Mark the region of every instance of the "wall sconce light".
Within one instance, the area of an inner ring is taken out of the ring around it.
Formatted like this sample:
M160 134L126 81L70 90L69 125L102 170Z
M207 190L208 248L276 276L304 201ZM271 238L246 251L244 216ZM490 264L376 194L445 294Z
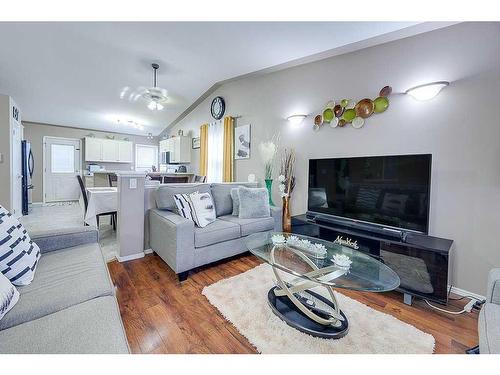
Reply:
M424 101L429 100L433 98L438 95L441 90L445 87L449 85L449 82L445 81L438 81L434 82L413 87L413 88L408 89L405 93L420 101Z
M288 117L287 118L288 122L293 126L296 127L302 123L302 122L307 116L303 114L298 114L296 115L292 115Z

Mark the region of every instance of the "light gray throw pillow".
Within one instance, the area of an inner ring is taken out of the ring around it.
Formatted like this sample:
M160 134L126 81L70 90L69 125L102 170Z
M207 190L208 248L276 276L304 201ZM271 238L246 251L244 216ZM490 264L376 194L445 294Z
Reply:
M240 205L238 191L239 188L232 188L230 194L231 194L232 202L232 215L235 216L239 216L239 203Z
M19 299L19 293L9 280L0 272L0 321L8 311L12 309Z
M254 188L238 187L239 205L239 213L238 217L246 219L251 218L259 218L270 217L270 213L269 198L268 192L266 188Z

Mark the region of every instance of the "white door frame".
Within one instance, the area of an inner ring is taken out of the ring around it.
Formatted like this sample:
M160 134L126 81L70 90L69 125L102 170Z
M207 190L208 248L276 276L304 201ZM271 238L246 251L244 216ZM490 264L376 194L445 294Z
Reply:
M77 141L79 142L80 154L80 158L79 165L80 175L82 174L83 166L83 160L82 139L78 138L59 137L53 136L44 136L42 142L43 158L42 183L43 187L42 196L43 200L42 201L44 205L46 202L46 159L46 141L52 139L56 140Z
M21 149L21 143L23 139L23 134L24 126L19 122L13 121L12 124L10 137L11 141L10 154L10 205L11 205L10 210L16 218L22 217L22 172ZM14 145L14 134L17 134L16 141Z

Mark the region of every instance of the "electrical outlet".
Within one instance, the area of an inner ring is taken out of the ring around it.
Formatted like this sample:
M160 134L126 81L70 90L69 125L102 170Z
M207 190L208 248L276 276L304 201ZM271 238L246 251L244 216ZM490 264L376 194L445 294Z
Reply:
M465 305L464 310L467 312L471 312L472 308L474 305L476 301L472 299Z
M129 181L129 188L132 189L136 189L137 187L137 179L135 178L131 178Z

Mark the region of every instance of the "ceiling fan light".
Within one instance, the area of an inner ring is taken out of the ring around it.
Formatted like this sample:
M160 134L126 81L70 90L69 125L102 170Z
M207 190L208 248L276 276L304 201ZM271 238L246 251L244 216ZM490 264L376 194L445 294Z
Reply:
M160 111L163 110L164 106L162 104L155 101L150 101L148 105L148 108L151 110L156 110Z

